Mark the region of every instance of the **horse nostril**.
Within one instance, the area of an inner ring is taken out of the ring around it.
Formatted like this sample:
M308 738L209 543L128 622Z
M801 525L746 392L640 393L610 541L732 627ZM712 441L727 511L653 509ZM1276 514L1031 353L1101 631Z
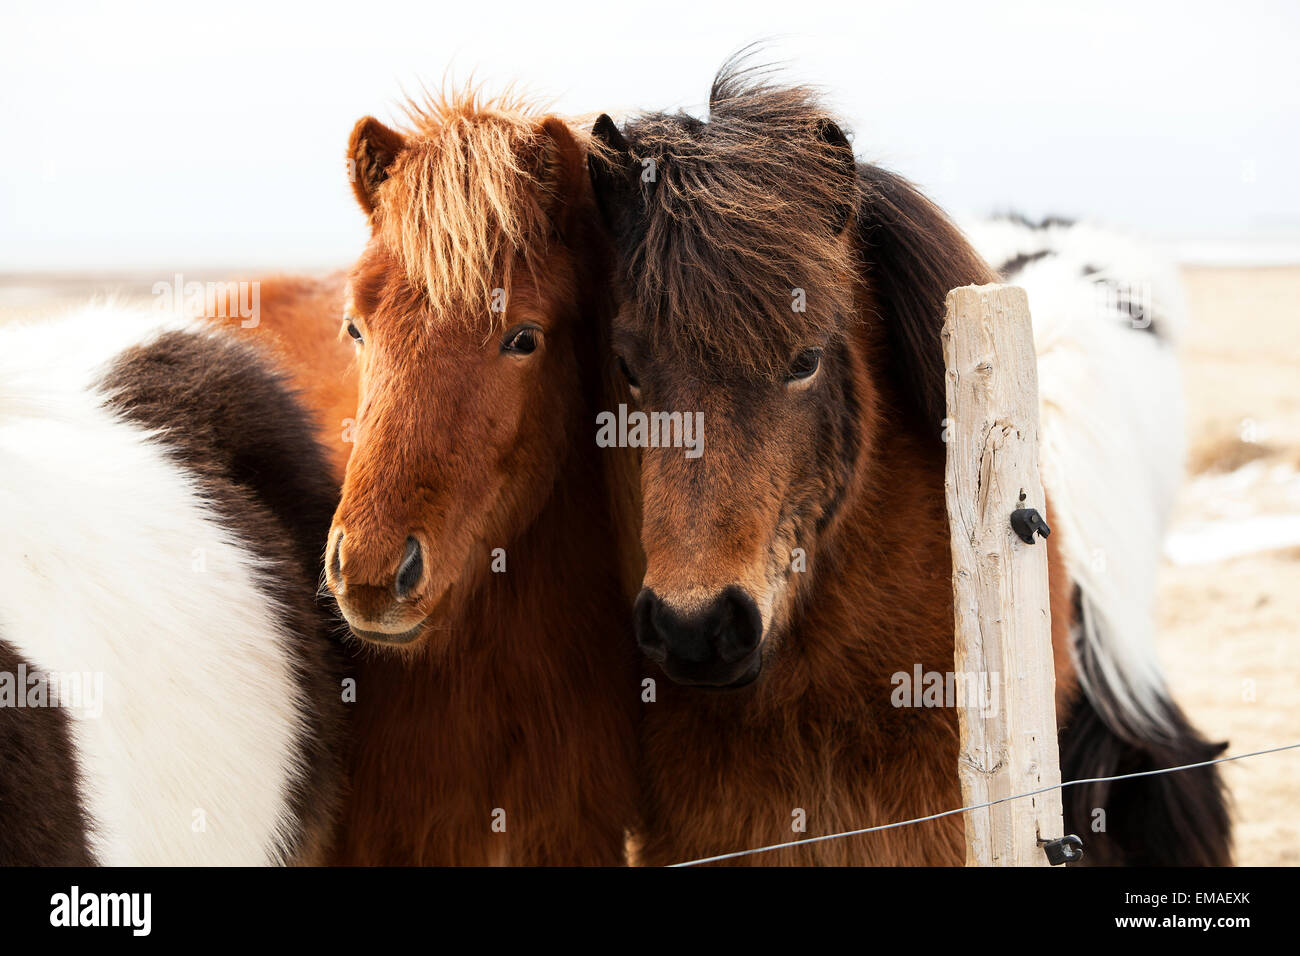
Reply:
M750 653L758 646L762 633L762 616L753 598L743 589L733 585L724 591L717 608L717 650L720 657L729 662L738 660Z
M329 565L332 577L337 585L342 585L341 551L344 535L342 532L333 540L333 544L329 558Z
M703 609L685 615L667 604L649 588L643 589L635 603L633 615L636 638L643 653L653 660L663 662L670 654L679 660L700 663L715 661L731 664L744 659L758 647L762 634L762 618L755 601L743 588L734 585L728 587Z
M398 599L403 599L410 595L419 584L422 578L423 567L421 549L418 541L413 536L406 539L404 555L397 572L395 583L395 592Z
M660 602L652 589L644 588L637 597L633 610L634 632L638 643L643 653L655 660L662 660L666 647L666 642L655 621Z

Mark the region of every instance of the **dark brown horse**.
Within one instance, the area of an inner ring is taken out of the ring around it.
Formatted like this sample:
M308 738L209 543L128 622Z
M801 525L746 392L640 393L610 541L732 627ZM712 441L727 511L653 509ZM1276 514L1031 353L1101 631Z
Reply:
M411 129L398 132L368 117L357 124L348 149L354 189L373 234L351 277L345 328L356 344L362 385L357 435L327 549L327 581L352 632L367 648L358 668L352 786L336 860L348 864L620 864L635 805L635 719L640 705L636 665L609 509L608 480L590 429L607 388L600 335L608 320L608 250L590 194L583 140L566 122L511 100L484 101L467 94L410 110Z
M857 161L844 133L807 90L772 86L732 64L714 83L708 122L684 115L646 114L620 130L605 116L594 127L604 146L590 164L598 202L615 239L622 304L613 326L613 345L639 404L649 411L704 415L704 454L692 458L676 447L647 448L641 473L646 574L634 613L639 645L669 678L643 717L643 861L664 864L902 820L957 807L957 719L952 707L898 706L899 675L953 670L953 624L950 554L943 487L944 369L939 335L945 294L952 288L997 278L940 211L900 177ZM1222 863L1227 857L1227 823L1216 774L1206 771L1119 786L1111 794L1075 791L1066 825L1083 833L1093 860ZM1198 758L1211 750L1164 697L1172 733L1139 716L1127 727L1101 721L1096 700L1080 694L1071 651L1072 593L1057 534L1049 539L1053 631L1067 780L1081 770L1115 772ZM953 818L743 858L763 864L957 864L963 860L962 820ZM1089 829L1093 807L1111 807L1109 833Z

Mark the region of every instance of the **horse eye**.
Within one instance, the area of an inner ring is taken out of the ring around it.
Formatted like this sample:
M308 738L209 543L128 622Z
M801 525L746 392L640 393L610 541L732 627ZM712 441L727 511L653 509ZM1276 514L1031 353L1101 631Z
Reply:
M640 387L640 383L631 371L625 359L621 356L617 356L617 361L618 367L621 373L625 378L631 388L636 389Z
M361 333L352 321L348 320L346 324L347 331L350 336L359 343L363 341Z
M520 354L530 354L537 348L539 330L532 326L523 326L512 330L508 333L502 345L502 351Z
M788 371L787 381L791 382L808 379L818 371L822 355L822 349L810 348L802 351L796 356Z

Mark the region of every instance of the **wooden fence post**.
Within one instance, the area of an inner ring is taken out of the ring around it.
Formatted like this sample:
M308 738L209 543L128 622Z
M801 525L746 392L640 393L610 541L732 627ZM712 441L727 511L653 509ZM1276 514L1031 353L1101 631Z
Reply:
M1028 545L1012 529L1009 516L1020 507L1046 512L1038 465L1039 419L1036 362L1027 296L1018 286L985 285L956 288L948 294L942 336L946 366L947 450L945 489L951 532L956 649L955 668L959 688L983 687L985 696L968 693L958 702L961 742L958 772L965 807L1060 784L1046 548L1041 536ZM1040 841L1061 838L1063 831L1061 793L1058 789L964 814L968 866L1048 866Z

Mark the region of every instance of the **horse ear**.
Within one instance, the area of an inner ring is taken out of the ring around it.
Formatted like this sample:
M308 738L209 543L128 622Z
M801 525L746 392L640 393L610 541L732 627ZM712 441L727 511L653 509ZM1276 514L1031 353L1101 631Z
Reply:
M614 151L625 153L629 151L628 143L616 124L608 114L601 113L594 125L591 133Z
M576 204L578 193L583 187L584 152L567 123L553 116L542 120L541 127L543 138L539 177L544 191L543 207L562 235L566 230Z
M817 124L816 137L830 149L831 174L844 177L846 202L835 204L830 213L830 223L833 233L837 235L843 232L855 212L859 191L856 159L851 145L846 135L837 123L825 118Z
M348 171L354 193L363 210L369 215L373 213L377 203L377 189L388 177L390 168L397 156L407 145L403 136L372 117L367 116L358 121L352 131L348 146Z
M589 174L598 208L607 227L616 232L623 217L637 214L642 204L638 173L627 141L614 122L607 114L601 114L592 128L592 143L587 156Z

